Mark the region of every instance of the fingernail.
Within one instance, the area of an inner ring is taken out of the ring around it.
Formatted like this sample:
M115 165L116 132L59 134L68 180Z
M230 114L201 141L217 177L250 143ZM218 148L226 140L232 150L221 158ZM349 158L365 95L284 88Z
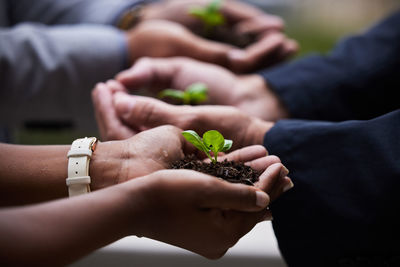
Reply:
M286 185L283 189L283 192L287 192L289 190L294 187L294 185L292 181L290 181L290 183Z
M266 207L269 203L269 199L268 195L264 192L260 191L256 191L256 205L259 207Z
M129 74L130 70L126 70L122 72L117 75L116 78L118 80L123 80L127 78L128 76L129 78Z
M114 104L118 114L122 116L124 116L129 115L134 107L135 103L135 101L134 99L129 97L126 95L122 95L118 94L120 95L116 95L115 102L115 104Z
M280 172L280 176L283 177L287 176L289 174L289 170L284 166L283 165Z
M267 212L263 219L263 221L272 221L273 219L273 217L271 213L269 212Z
M244 57L244 52L240 50L234 49L236 50L232 50L228 52L228 57L232 60L242 60Z

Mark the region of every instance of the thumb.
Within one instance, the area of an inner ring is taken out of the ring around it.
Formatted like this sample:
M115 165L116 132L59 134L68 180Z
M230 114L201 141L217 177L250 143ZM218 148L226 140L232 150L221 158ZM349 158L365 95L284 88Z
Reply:
M116 80L132 90L141 89L139 88L147 87L168 88L172 82L174 78L176 73L179 69L179 60L175 59L165 60L166 59L148 58L145 57L140 59L129 69L121 72L116 76Z
M179 117L179 111L177 107L149 97L138 96L134 96L119 92L114 95L114 104L117 114L124 122L126 124L133 128L143 130L167 124L176 125L174 126L180 127L178 119Z
M233 46L226 44L218 42L207 40L203 38L195 36L192 39L190 46L189 52L186 56L194 58L201 61L220 65L228 68L230 62L228 56L229 52L235 49Z
M208 208L216 208L230 210L250 212L256 211L260 211L264 209L269 205L270 201L268 194L254 187L249 186L240 184L233 184L215 179L215 185L210 188L203 199L201 203L203 207Z

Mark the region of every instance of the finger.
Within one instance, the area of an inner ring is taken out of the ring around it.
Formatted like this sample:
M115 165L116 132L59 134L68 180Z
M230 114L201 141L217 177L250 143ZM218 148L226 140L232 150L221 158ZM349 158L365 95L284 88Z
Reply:
M289 177L285 176L283 177L284 174L281 173L281 177L272 190L269 194L272 202L273 201L276 200L279 196L286 192L294 187L294 185L292 181Z
M276 16L260 16L238 23L233 30L240 34L260 34L264 33L268 31L282 31L284 27L284 23L282 19Z
M298 42L292 39L288 39L290 40L286 40L284 44L283 49L285 52L286 57L290 56L294 54L299 50L299 46Z
M205 208L216 208L226 210L247 211L245 212L259 211L267 207L270 200L268 195L264 192L254 187L244 185L240 184L232 184L218 179L214 179L216 180L210 181L202 198L200 205Z
M234 47L230 45L212 41L210 41L196 36L186 45L191 48L187 50L191 52L182 56L186 56L202 61L220 65L226 67L229 65L228 56L229 51L231 51Z
M256 184L256 187L260 189L269 194L273 190L275 186L278 182L281 176L281 172L285 172L285 167L280 163L275 163L270 166L259 176L259 180Z
M134 134L134 131L128 128L122 124L118 118L113 105L112 100L113 99L111 91L104 83L98 83L92 93L92 99L94 104L95 112L96 119L98 123L100 134L103 140L109 140L124 139L128 138Z
M237 1L233 2L230 1L223 4L222 11L228 21L232 23L236 23L242 21L249 20L255 18L263 18L264 20L268 20L270 25L275 27L278 29L283 29L284 23L282 19L276 16L267 14L260 9L257 8L248 4L245 4Z
M258 145L252 145L254 146L250 146L236 150L228 154L219 157L222 161L226 159L229 161L246 162L247 162L260 158L265 157L268 153L264 146Z
M116 92L127 92L127 89L119 82L115 80L108 80L106 83L106 84L113 94Z
M264 156L251 161L246 162L245 164L249 166L255 170L262 172L264 171L270 166L276 163L280 163L281 162L279 158L275 156Z
M144 87L159 88L168 88L178 69L179 62L176 60L152 59L153 58L142 58L137 61L131 68L120 73L116 76L116 80L131 90L136 90Z
M281 62L286 60L295 54L298 50L298 44L295 40L287 39L283 44L274 54L263 62L264 67L265 66L270 66Z
M250 70L260 64L264 60L268 57L271 56L280 49L284 41L284 36L279 33L274 33L266 36L260 40L246 48L244 51L240 50L231 50L228 55L230 62L230 67L234 70L240 72L246 71Z
M176 109L180 109L178 107L168 104L156 99L142 96L132 96L127 94L117 93L114 96L114 103L117 113L127 125L140 130L156 127L161 125L170 124L181 128L178 121L179 113Z

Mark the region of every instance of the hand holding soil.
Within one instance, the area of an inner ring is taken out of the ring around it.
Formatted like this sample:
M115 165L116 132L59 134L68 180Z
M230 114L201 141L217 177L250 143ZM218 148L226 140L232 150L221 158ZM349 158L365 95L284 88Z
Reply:
M183 91L192 84L200 82L206 85L208 89L207 91L208 99L205 104L234 106L249 115L254 116L269 121L275 121L278 119L289 117L288 113L284 105L276 95L268 86L260 75L237 75L219 66L185 58L156 59L146 58L140 60L133 66L129 69L120 73L117 77L118 81L131 91L144 87L151 91L155 94L166 88L171 88ZM116 86L109 86L112 88Z
M190 14L192 9L206 9L214 1L208 0L186 0L182 1L163 1L149 5L143 10L143 21L154 20L167 20L176 22L190 29L199 36L222 43L229 44L233 49L227 52L226 56L228 65L223 65L237 72L246 72L254 70L262 66L268 66L282 61L294 54L297 50L297 43L293 40L287 38L282 32L284 24L281 18L271 15L265 13L261 10L251 5L234 1L221 1L220 11L224 18L224 24L216 27L211 31L205 31L204 24L200 19ZM204 61L213 62L213 61L201 59Z

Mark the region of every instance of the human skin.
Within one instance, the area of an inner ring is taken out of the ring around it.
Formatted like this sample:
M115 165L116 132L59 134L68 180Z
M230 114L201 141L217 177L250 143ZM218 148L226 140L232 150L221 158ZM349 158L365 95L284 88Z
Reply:
M113 87L118 84L114 82L108 82L107 84L101 83L97 85L92 94L94 104L101 135L110 140L119 139L123 139L142 131L166 124L173 125L185 130L194 130L201 134L208 130L213 129L220 131L227 138L233 140L233 149L239 148L251 145L262 145L265 134L274 126L274 122L265 121L255 117L250 116L244 113L237 108L228 106L214 106L208 105L194 106L180 105L182 106L171 105L159 100L149 97L138 96L130 95L123 91L120 86Z
M254 187L238 184L232 184L201 173L185 170L162 170L170 160L183 157L184 152L189 153L192 148L186 149L185 141L181 134L181 130L171 126L164 126L138 134L130 140L99 143L90 164L91 186L94 192L82 196L45 202L43 201L65 197L67 192L65 183L67 162L66 156L69 146L24 146L0 144L1 173L0 182L1 197L0 222L0 256L2 263L13 265L36 264L53 266L67 264L94 250L128 235L145 236L184 248L209 258L219 258L257 223L262 220L271 219L271 212L266 208L268 204L293 186L286 169L277 157L267 156L265 148L258 146L247 147L222 156L221 159L241 161L262 173L260 180ZM165 136L171 144L164 144L163 149L157 148L157 141ZM21 204L36 203L42 203L17 207ZM150 146L153 151L146 151Z
M155 57L161 57L184 56L221 65L237 72L245 72L253 70L262 65L271 65L286 59L297 51L297 42L286 37L282 32L283 28L282 18L266 14L253 6L235 1L227 1L222 6L222 11L228 23L237 34L253 33L256 37L256 42L243 49L238 48L231 45L207 40L191 32L199 28L199 22L188 14L188 10L194 6L205 6L211 1L191 0L189 1L163 1L146 5L142 11L141 22L126 34L131 63L144 56Z
M172 88L178 90L184 90L193 83L202 82L208 87L208 101L204 104L233 106L249 115L268 121L275 121L284 118L288 118L289 114L286 107L261 76L256 74L246 75L238 75L217 65L202 62L187 58L173 58L163 59L145 58L141 59L129 69L117 74L116 79L120 84L112 82L108 85L116 91L129 91L133 92L140 88L146 88L154 93L166 88Z
M33 205L0 209L0 258L2 263L8 265L38 265L51 266L68 264L92 251L128 235L144 236L184 248L209 258L219 258L258 222L272 217L266 208L271 199L261 190L271 190L281 176L282 166L279 162L266 169L257 188L243 185L229 183L197 172L186 170L163 170L85 195ZM279 188L281 194L284 188Z

